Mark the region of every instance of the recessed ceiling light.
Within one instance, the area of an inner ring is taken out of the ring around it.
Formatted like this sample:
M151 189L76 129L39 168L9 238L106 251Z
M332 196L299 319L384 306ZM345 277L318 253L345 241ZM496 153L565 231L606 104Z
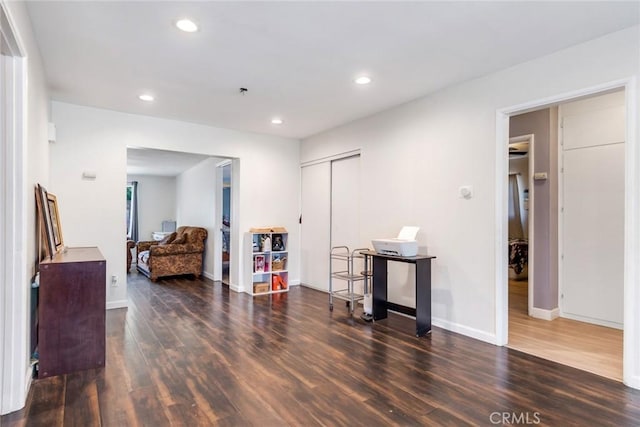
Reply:
M142 94L138 96L140 100L149 102L154 101L154 97L152 95L148 94Z
M355 83L356 83L360 85L365 85L370 83L371 82L371 78L367 76L361 76L355 79Z
M188 19L180 19L175 24L177 28L185 32L195 32L199 29L198 28L197 24L192 21Z
M283 120L280 118L273 118L271 121L271 123L275 125L279 125L283 124Z

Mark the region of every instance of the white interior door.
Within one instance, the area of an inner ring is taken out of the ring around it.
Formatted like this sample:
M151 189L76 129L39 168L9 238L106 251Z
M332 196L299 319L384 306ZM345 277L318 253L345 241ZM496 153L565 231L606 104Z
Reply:
M562 207L561 211L562 231L561 284L560 307L562 316L592 323L619 328L623 326L624 264L624 163L625 154L624 133L624 108L610 105L618 94L609 95L599 104L593 99L570 104L561 108L563 128Z
M302 192L301 197L301 213L302 217L301 232L301 283L312 288L328 291L329 287L329 254L331 246L330 240L331 198L331 162L323 162L302 168L301 175Z

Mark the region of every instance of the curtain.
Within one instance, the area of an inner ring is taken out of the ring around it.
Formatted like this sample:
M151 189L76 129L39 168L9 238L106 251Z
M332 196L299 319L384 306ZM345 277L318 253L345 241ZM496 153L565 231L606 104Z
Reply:
M130 236L131 240L138 241L138 234L139 230L138 223L138 205L137 201L138 197L138 182L133 180L132 185L133 189L132 189L131 212L131 227Z
M509 194L508 209L509 221L508 225L509 235L508 234L509 239L524 238L523 228L521 218L520 201L520 197L517 179L517 174L509 174Z

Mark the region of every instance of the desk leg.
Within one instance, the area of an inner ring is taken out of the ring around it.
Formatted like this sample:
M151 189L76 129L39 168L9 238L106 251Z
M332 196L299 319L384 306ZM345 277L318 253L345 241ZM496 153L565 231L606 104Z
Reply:
M423 259L416 262L416 336L422 336L431 332L431 259Z
M387 318L387 259L373 256L373 263L373 317L376 320Z

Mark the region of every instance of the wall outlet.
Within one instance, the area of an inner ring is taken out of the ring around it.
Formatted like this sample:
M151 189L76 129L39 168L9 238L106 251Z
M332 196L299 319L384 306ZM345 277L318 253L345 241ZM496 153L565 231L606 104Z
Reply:
M114 287L118 287L118 279L116 275L112 275L111 280L111 286Z

